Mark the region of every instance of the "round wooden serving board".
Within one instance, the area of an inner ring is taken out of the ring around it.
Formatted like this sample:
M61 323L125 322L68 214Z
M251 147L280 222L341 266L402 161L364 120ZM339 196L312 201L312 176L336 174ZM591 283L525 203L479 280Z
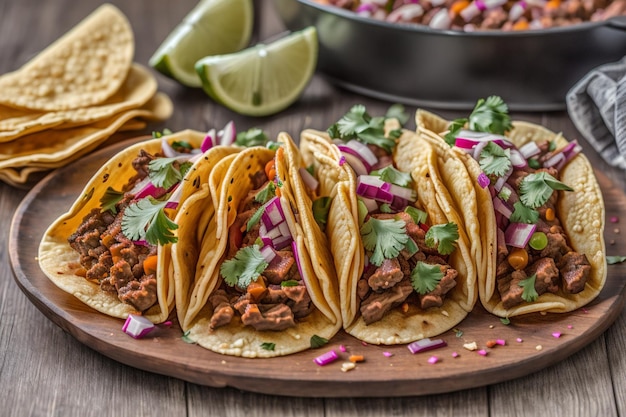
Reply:
M270 394L309 397L377 397L433 394L471 388L517 378L545 368L571 355L601 335L620 315L626 300L626 263L608 266L608 275L605 287L597 299L585 307L568 314L535 314L513 319L507 326L479 306L455 329L439 336L447 342L447 347L412 355L405 345L395 346L365 345L342 331L322 348L274 359L247 359L220 355L184 341L174 315L170 326L160 325L145 338L136 340L122 332L123 321L98 313L56 287L40 270L37 260L38 245L45 230L58 216L67 211L91 176L111 155L137 140L116 144L50 174L30 191L15 213L10 234L10 257L16 281L28 298L51 320L82 343L115 360L130 366L204 385L216 387L230 386L245 390ZM612 185L601 172L596 174L604 194L607 220L614 216L626 220L626 194ZM626 243L614 230L616 225L607 222L605 234L608 255L626 255ZM323 367L316 365L313 358L332 349L340 354L339 360ZM342 372L341 367L351 353L363 355L366 359L349 372ZM485 357L462 346L471 342L487 352ZM487 348L487 341L502 339L506 344ZM429 360L435 354L440 360L432 365Z

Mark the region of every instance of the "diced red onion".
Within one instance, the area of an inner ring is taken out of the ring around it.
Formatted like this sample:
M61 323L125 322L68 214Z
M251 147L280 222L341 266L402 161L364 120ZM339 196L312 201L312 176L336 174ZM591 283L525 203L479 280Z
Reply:
M167 192L164 188L160 187L156 187L149 179L147 176L148 180L146 184L140 189L137 192L134 196L137 199L141 199L146 197L151 196L155 198L158 198L163 195Z
M259 233L263 246L272 246L272 239L268 237L265 235L261 235L260 230ZM263 227L262 224L261 227Z
M305 168L301 167L299 170L300 175L306 186L309 190L314 191L318 189L319 183L315 177Z
M411 188L403 187L394 184L390 184L390 188L389 190L395 197L399 197L406 200L413 202L417 200L417 195L415 190Z
M431 19L429 23L429 27L442 30L445 29L449 29L451 25L452 21L448 11L446 8L443 8L437 12ZM434 4L433 7L437 7ZM431 0L431 4L433 3Z
M365 162L371 166L375 165L378 161L378 158L367 145L357 140L353 140L347 141L346 146L356 151L359 155Z
M515 149L516 148L511 148L510 151L510 157L511 163L514 168L524 168L528 165L526 160L519 150Z
M372 212L377 210L378 208L378 203L373 199L361 196L361 199L368 210L368 212Z
M513 206L499 198L500 197L496 197L491 201L493 201L493 205L495 210L500 213L508 219L511 215L512 214L514 209Z
M411 352L413 354L431 350L447 346L447 343L442 339L431 340L430 338L425 338L411 343L407 347Z
M226 124L224 128L217 133L217 137L220 145L225 146L230 146L235 142L236 138L236 130L234 122L231 120Z
M279 229L280 233L281 236L290 237L292 237L291 232L290 232L288 223L285 221L281 223L276 227Z
M528 243L532 235L536 229L536 224L516 223L514 222L509 224L509 225L505 231L505 242L507 245L519 248L524 248Z
M417 4L405 4L392 11L387 17L386 20L392 22L408 22L424 14L424 10L421 5Z
M484 142L480 142L474 147L473 152L473 158L478 161L480 160L481 154L483 150L485 147L489 142L485 141Z
M217 137L215 129L210 129L207 133L201 145L201 152L205 152L217 144L216 140Z
M391 208L395 210L400 211L407 207L409 204L409 200L403 198L396 195L396 196L393 197L393 200L391 204ZM416 200L411 200L414 201Z
M495 185L494 183L494 188L497 192L501 192L500 191L513 172L513 167L511 167L505 174L497 179Z
M269 200L265 205L264 211L261 217L261 220L265 226L269 231L285 220L284 213L280 202L280 198L276 196Z
M179 155L179 153L175 151L167 139L167 136L163 136L161 142L161 149L165 157L175 157Z
M273 239L272 242L272 246L277 250L281 250L290 245L293 240L291 236L280 236L278 237Z
M360 158L350 153L346 152L342 152L342 155L340 161L340 166L343 165L341 161L347 162L354 171L357 176L367 175L370 172L366 166Z
M271 245L264 245L260 250L261 255L262 255L266 262L270 263L276 257L276 253L274 249Z
M338 354L333 350L330 351L325 353L315 358L314 361L317 365L322 366L329 364L333 362L338 359Z
M528 159L534 156L540 154L541 150L535 141L530 141L519 148L519 152L523 155L525 159Z
M346 162L346 160L345 155L342 155L339 160L338 162L339 166L343 166Z
M140 315L133 314L129 314L122 328L122 331L134 338L138 339L143 337L153 330L155 326L152 322L145 317Z
M483 189L489 186L490 182L490 180L487 175L483 172L481 172L478 177L477 180L477 181L481 188L483 188Z
M150 244L145 240L142 239L140 240L133 241L133 244L140 246L147 246Z
M560 152L555 154L549 158L543 163L543 167L549 168L551 167L555 167L563 161L565 160L565 157L563 153Z
M358 14L372 13L373 12L377 9L376 5L375 5L371 3L361 3L357 8L355 11Z

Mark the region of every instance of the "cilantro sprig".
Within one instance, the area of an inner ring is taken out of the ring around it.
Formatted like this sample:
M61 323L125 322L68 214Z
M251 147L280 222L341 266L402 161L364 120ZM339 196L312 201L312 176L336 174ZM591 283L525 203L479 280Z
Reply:
M519 223L536 224L539 219L539 213L537 210L527 207L519 201L514 203L514 210L510 217L511 222Z
M361 105L355 105L340 119L334 124L330 126L327 130L331 138L338 138L346 141L352 139L356 139L367 144L372 144L380 147L391 153L396 144L395 139L390 137L386 137L384 129L385 117L372 117L367 112L365 106Z
M124 193L116 190L109 186L102 197L100 198L101 208L101 212L111 211L112 214L117 214L117 210L116 206L118 202L122 200Z
M493 175L497 177L500 177L504 175L510 170L512 165L511 160L510 149L504 149L495 143L493 142L488 142L480 153L479 164L481 168L486 175Z
M459 131L467 125L470 130L503 135L512 128L512 123L508 111L508 107L504 101L498 96L490 96L486 99L479 99L469 117L456 119L450 124L448 133L445 137L446 142L452 146L454 145L456 137Z
M381 169L377 170L371 172L370 175L379 176L381 180L389 183L397 185L403 187L410 187L412 183L412 178L410 173L402 172L392 166L394 165L389 165Z
M269 264L262 256L259 246L255 244L250 246L243 247L236 253L234 257L222 263L220 268L220 272L227 284L231 286L236 286L240 288L247 288L251 282L256 281Z
M434 290L444 276L440 266L436 264L430 264L420 261L418 261L415 267L412 271L410 277L412 285L415 291L422 295L426 294Z
M530 174L523 178L520 185L520 199L525 206L532 208L538 208L545 204L551 196L554 190L574 191L573 189L555 178L551 175L544 171L540 172Z
M381 266L385 259L391 259L397 257L400 252L405 246L409 237L406 232L406 224L403 220L389 219L377 219L371 216L361 227L360 232L365 249L372 252L370 259L371 263L377 266Z
M327 344L328 343L328 339L322 337L315 334L311 336L310 341L310 347L313 349L319 348Z
M167 189L181 181L183 177L192 165L192 163L188 162L179 163L176 158L170 158L165 157L161 158L157 158L151 161L148 165L150 181L157 187L161 187Z
M536 274L534 274L519 282L518 285L523 288L522 296L521 296L524 301L529 302L534 302L539 296L535 289Z
M268 137L266 133L262 129L258 128L250 128L249 130L243 131L237 133L235 141L235 145L245 147L261 146L265 146L268 141Z
M122 230L125 236L132 240L145 240L154 245L159 244L163 245L177 242L177 238L173 231L177 229L178 225L167 217L164 211L167 201L159 201L150 196L130 205L124 210L122 221Z
M426 233L425 240L426 245L432 248L437 247L438 252L443 255L447 255L453 252L456 247L456 241L459 239L458 224L450 222L445 224L439 224L431 226Z

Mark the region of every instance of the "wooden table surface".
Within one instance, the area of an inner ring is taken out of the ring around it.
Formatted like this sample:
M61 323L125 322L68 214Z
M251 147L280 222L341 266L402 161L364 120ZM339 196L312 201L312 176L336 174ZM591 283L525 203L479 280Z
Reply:
M230 388L211 388L144 371L118 363L86 347L47 319L23 294L14 281L8 254L8 238L12 215L27 191L0 183L0 362L0 416L192 416L206 415L227 416L245 415L254 416L341 416L394 416L626 416L626 308L612 326L596 340L568 358L539 372L515 380L453 393L418 397L384 398L297 398L249 393ZM203 130L234 120L240 130L259 126L272 135L285 130L296 138L302 129L309 127L324 129L355 104L363 103L372 114L382 114L390 104L337 89L318 76L314 78L300 101L284 112L268 118L251 118L240 116L214 103L199 90L187 89L156 73L160 90L170 95L175 105L173 117L165 123L149 125L145 131L192 128ZM0 4L0 74L16 69L95 9L102 0L2 0ZM129 17L136 39L135 61L147 65L148 59L163 39L195 4L196 0L115 0L115 4ZM571 139L580 137L565 112L541 114L513 114L514 118L541 123ZM256 24L256 39L265 39L284 30L268 0L256 1L262 9ZM626 191L625 174L606 165L583 140L584 150L596 168L603 171L617 186ZM458 117L462 114L432 109L447 117Z

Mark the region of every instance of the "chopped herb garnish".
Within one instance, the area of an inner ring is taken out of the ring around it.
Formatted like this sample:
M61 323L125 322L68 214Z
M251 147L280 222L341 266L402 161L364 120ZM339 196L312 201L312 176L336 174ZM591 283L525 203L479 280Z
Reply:
M393 211L388 203L382 203L379 207L379 211L382 213L392 213Z
M541 165L539 161L535 158L529 158L528 161L527 161L530 168L537 169L541 168Z
M548 144L548 151L552 152L553 151L555 150L557 146L556 141L549 141Z
M409 254L407 255L412 256L419 251L419 247L418 246L413 239L409 237L409 240L408 238L404 250Z
M429 228L425 236L425 241L426 245L432 248L437 247L438 252L443 255L447 255L453 252L456 247L456 242L459 238L458 225L452 222L451 222L450 223L434 225Z
M381 220L371 217L363 225L360 229L360 232L365 249L371 252L370 261L374 265L379 266L383 263L384 259L391 259L397 257L401 250L404 248L409 237L406 232L406 224L403 220L389 219Z
M534 302L539 296L535 289L536 274L534 274L529 277L519 282L518 285L523 288L522 299L527 302Z
M148 166L150 181L157 187L162 187L166 189L181 181L184 175L192 165L190 162L179 163L176 158L158 158L151 161Z
M266 144L266 148L270 149L275 151L276 150L282 146L281 143L273 141L268 141Z
M501 323L505 325L509 325L511 323L509 318L507 317L503 318L500 318Z
M401 104L394 104L389 107L385 115L386 119L393 118L397 119L402 126L408 122L410 115L405 111L405 107Z
M514 210L510 217L511 222L519 223L536 224L539 218L539 213L537 210L527 207L519 201L514 203Z
M500 177L506 174L511 168L510 149L504 149L493 142L488 142L480 154L479 163L481 168L485 174Z
M371 117L367 112L365 106L361 105L354 105L339 121L328 128L328 132L331 138L338 138L344 140L356 139L367 144L372 144L380 147L391 153L396 143L394 139L385 137L384 125L385 117Z
M410 174L405 172L400 171L395 168L391 165L389 165L379 170L373 171L369 175L379 176L381 180L390 183L403 187L409 187L412 183L412 178Z
M306 167L307 172L313 176L315 176L315 172L314 165L313 163Z
M176 150L182 150L180 149L189 150L193 150L193 147L189 142L185 141L175 141L170 145Z
M498 197L504 201L508 201L511 196L512 191L510 188L506 187L502 187L502 188L498 194Z
M102 197L100 198L101 208L101 212L109 211L113 214L117 214L116 204L123 199L124 193L116 190L109 186Z
M140 200L136 203L130 205L125 209L122 220L122 230L125 236L131 240L145 240L154 245L159 244L163 245L177 242L177 238L171 231L178 229L178 225L168 218L164 211L167 201L161 202L150 196Z
M412 270L410 280L415 291L422 295L426 294L434 290L442 279L444 275L439 264L430 264L420 261L418 261L414 269Z
M171 135L172 133L173 132L169 129L165 128L162 132L157 131L153 131L152 133L152 137L155 138L160 138L164 136Z
M274 351L276 346L275 343L268 342L264 342L262 343L261 344L261 348L265 350L272 351Z
M323 228L327 223L328 215L332 201L331 197L326 196L324 197L320 197L313 201L312 206L313 215L316 222Z
M310 339L310 347L314 349L319 348L327 344L328 343L327 339L317 335L313 335Z
M188 330L183 333L182 337L181 337L184 342L190 344L195 344L196 342L189 337L190 331L191 330Z
M520 198L523 204L532 208L538 208L545 204L551 196L554 190L574 191L572 188L559 181L545 171L530 174L523 178L520 185Z
M626 256L606 256L607 265L608 264L615 264L620 263L626 261Z
M407 206L404 211L411 216L412 220L417 224L426 223L427 219L427 213L415 207L411 206Z
M468 118L460 118L452 121L448 129L448 133L444 137L445 141L451 146L454 146L456 142L456 138L460 130L464 128L468 121Z
M240 288L247 288L250 283L257 280L261 274L267 267L268 263L261 254L259 246L255 245L251 245L240 249L236 254L235 257L223 262L220 268L220 273L224 278L226 283L231 286L236 286Z
M282 281L280 285L282 286L280 287L294 287L299 285L299 282L296 280L285 280L287 281Z
M262 129L258 128L252 128L245 131L238 132L235 141L235 145L244 147L263 146L268 142L268 136Z
M464 333L463 332L463 331L457 328L452 329L455 331L455 336L458 338L462 337Z
M479 99L475 107L469 117L469 128L474 131L494 133L503 135L512 128L511 118L508 114L508 106L499 96L491 96L486 99Z
M246 224L246 231L250 231L260 220L262 216L265 211L265 206L260 206L256 211L248 220Z
M272 198L276 196L275 189L276 191L276 186L274 182L272 181L268 181L268 182L265 188L264 188L255 195L254 200L259 203L264 204Z

